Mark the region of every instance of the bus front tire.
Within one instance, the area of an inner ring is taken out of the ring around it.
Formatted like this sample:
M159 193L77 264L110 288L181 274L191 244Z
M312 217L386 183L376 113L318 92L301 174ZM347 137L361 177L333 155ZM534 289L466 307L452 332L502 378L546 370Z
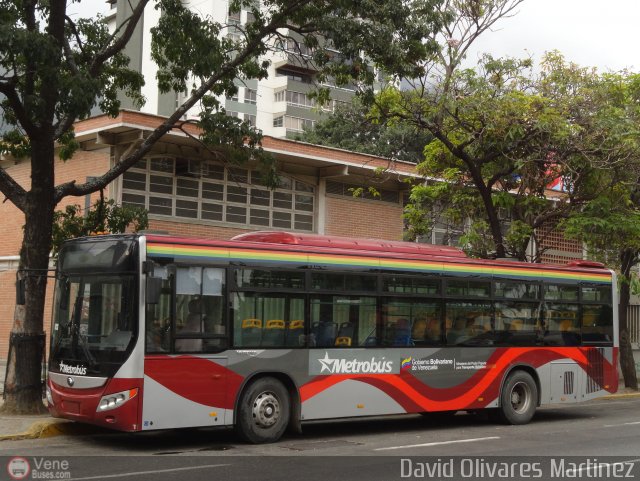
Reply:
M236 431L243 440L255 444L276 442L281 437L288 425L291 411L289 393L283 384L275 378L265 377L252 382L244 391L239 404L236 425Z
M506 424L517 425L527 424L533 417L536 410L538 399L538 391L536 383L530 374L522 370L518 370L509 375L502 389L500 397L500 406L497 410L490 412L490 419L495 418Z

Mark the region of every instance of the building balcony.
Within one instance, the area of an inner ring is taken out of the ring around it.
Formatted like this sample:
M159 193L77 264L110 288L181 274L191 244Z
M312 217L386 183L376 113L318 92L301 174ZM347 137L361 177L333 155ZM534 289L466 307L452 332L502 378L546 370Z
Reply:
M298 52L288 50L273 52L272 64L276 69L281 68L291 69L307 75L316 73L319 70L313 62L312 57L308 55L301 54Z

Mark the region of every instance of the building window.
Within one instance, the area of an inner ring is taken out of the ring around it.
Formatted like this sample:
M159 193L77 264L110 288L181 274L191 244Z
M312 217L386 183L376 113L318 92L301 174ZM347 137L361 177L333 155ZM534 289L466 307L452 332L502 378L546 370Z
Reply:
M256 126L256 115L246 114L245 115L245 122L254 127Z
M227 39L235 43L240 43L244 38L240 33L233 31L234 32L230 31L226 34Z
M122 203L148 209L150 214L175 218L222 222L244 227L269 227L312 232L316 201L314 186L283 176L277 189L271 190L266 187L259 172L241 168L226 168L213 163L182 158L155 157L140 161L123 175Z
M280 116L273 119L273 127L283 127L284 125L284 116Z
M290 91L286 91L286 100L288 105L296 106L306 108L311 108L315 107L315 102L313 99L309 98L307 94L298 92Z
M240 11L229 11L228 14L228 24L231 25L238 25L242 22L241 21Z
M354 193L361 189L361 194L355 198L359 198L387 202L395 204L399 204L400 200L400 192L381 189L377 189L378 195L374 195L366 188L352 184L347 184L338 182L328 181L326 187L327 194L330 194L354 198Z
M245 88L245 92L244 101L246 103L252 104L256 104L257 98L257 94L256 90L248 88Z
M295 40L289 38L284 42L283 46L285 51L292 53L299 54L305 56L310 56L313 54L314 50L306 45Z
M313 128L315 121L308 119L300 118L296 117L284 116L284 125L288 131L301 132L307 129Z
M285 69L276 69L276 77L286 76L290 80L297 81L305 83L312 83L312 80L311 76L296 71Z

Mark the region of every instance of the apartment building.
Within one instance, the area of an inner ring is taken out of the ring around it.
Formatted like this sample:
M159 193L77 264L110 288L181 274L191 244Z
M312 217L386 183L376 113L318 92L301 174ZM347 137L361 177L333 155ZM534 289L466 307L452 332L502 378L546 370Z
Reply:
M219 99L228 115L247 121L267 135L279 138L294 138L342 104L350 103L355 95L355 86L341 86L319 84L317 78L318 70L311 60L311 52L303 43L291 38L283 38L275 43L264 59L270 61L267 79L237 79L238 95ZM161 13L149 5L126 50L131 62L131 67L141 72L147 80L142 92L147 101L140 110L145 113L169 116L187 97L186 93L179 92L159 93L155 80L157 67L151 59L151 29L158 23ZM185 5L204 16L208 16L225 26L222 34L232 38L240 38L242 29L254 20L251 11L229 12L229 0L185 0ZM131 11L130 2L123 0L108 0L106 17L112 29L123 23ZM318 107L308 93L320 86L330 88L330 102ZM197 118L199 112L197 105L187 113L187 118ZM133 104L123 98L124 108L133 109ZM337 58L340 52L332 52Z

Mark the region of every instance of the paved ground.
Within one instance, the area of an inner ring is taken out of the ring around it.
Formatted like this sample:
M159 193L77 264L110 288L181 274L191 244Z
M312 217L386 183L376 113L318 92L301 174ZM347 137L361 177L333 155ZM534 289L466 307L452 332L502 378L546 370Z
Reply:
M70 421L53 418L46 414L40 415L0 415L0 441L5 440L30 439L50 437L60 435L78 435L96 432L96 428L89 426L81 425ZM610 396L611 399L620 399L628 397L633 398L640 398L640 393L628 390L622 386L617 394ZM0 360L0 392L3 390L6 366L5 361ZM2 399L0 399L0 405L2 405Z
M4 469L30 465L34 479L43 479L47 471L53 476L46 479L118 480L169 481L181 476L192 481L219 479L234 481L256 480L323 481L334 479L354 481L384 481L414 479L528 480L532 478L561 480L582 479L610 479L622 477L631 469L631 477L640 478L640 396L597 400L578 404L541 407L532 422L525 426L505 426L488 422L485 416L462 414L447 418L437 417L407 416L305 424L303 435L287 434L279 442L267 445L248 445L239 442L231 431L217 429L189 429L128 434L96 428L82 436L62 436L44 439L26 439L0 442L0 480ZM515 470L495 474L496 466ZM429 474L439 467L447 472ZM593 464L598 463L599 474L593 472ZM48 462L54 469L41 469Z

